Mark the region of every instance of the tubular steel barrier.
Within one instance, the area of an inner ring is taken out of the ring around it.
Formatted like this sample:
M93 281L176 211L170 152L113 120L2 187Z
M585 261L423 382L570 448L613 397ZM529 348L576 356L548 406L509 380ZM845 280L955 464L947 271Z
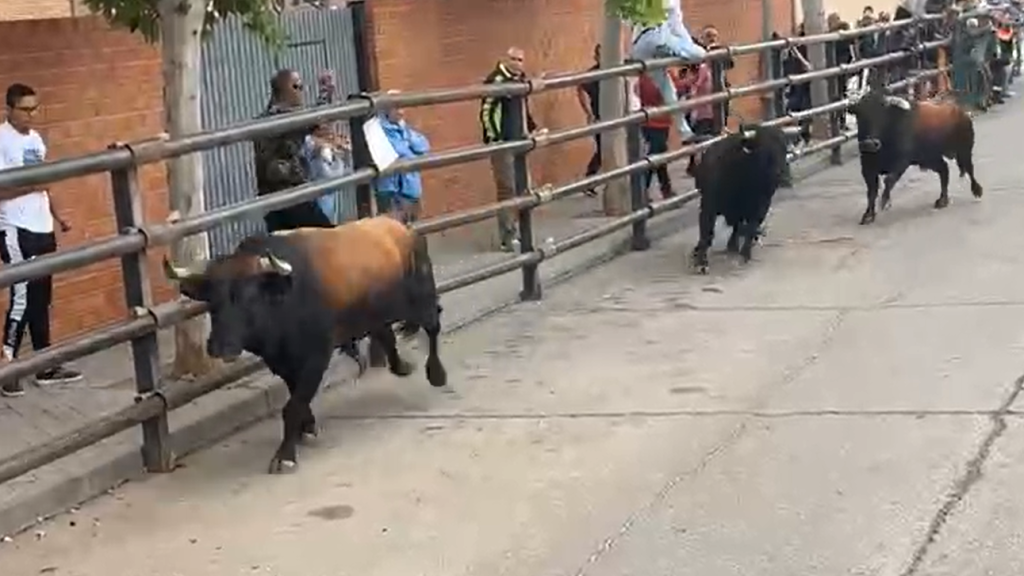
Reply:
M167 412L263 368L261 361L241 361L193 382L162 383L156 332L205 313L205 306L191 301L154 304L145 262L149 250L213 228L227 220L254 217L315 198L345 185L356 185L361 216L367 215L369 185L378 175L436 168L487 158L497 153L513 153L515 198L440 216L412 225L420 233L429 234L493 218L501 211L519 212L521 252L500 262L439 282L439 292L446 293L521 268L523 300L541 298L541 288L537 271L540 262L622 229L632 227L631 248L644 251L650 244L645 223L654 216L678 209L700 196L696 189L655 203L647 199L643 177L648 171L695 154L723 137L645 157L640 142L640 126L653 115L681 112L700 105L724 103L735 98L777 92L790 86L827 78L833 102L822 106L765 120L764 124L783 126L819 115L830 115L829 138L790 156L795 159L829 149L833 163L840 163L839 147L855 135L840 130L840 116L848 106L837 79L858 71L901 62L950 44L948 38L924 43L916 39L904 50L800 74L773 78L660 107L642 109L617 118L537 136L527 135L521 106L511 106L515 141L442 151L411 160L400 160L383 171L375 168L359 140L362 122L381 111L397 107L426 106L492 97L509 97L518 100L530 94L569 88L604 79L634 75L684 63L674 58L629 62L613 68L575 73L518 84L491 85L395 94L357 94L342 103L254 121L172 140L163 137L132 143L118 143L99 153L0 172L0 190L39 186L83 175L109 172L118 235L0 268L0 287L120 257L126 302L132 318L88 333L0 367L0 384L131 341L137 395L133 404L64 435L0 460L0 484L141 423L143 431L142 459L148 472L168 471L173 467ZM345 176L307 184L172 222L145 223L137 174L138 166L222 146L341 119L351 122L356 167ZM560 186L529 189L527 157L532 150L625 128L629 164ZM630 182L630 213L544 247L535 247L532 229L532 209L627 176ZM830 47L837 41L901 29L918 30L921 23L938 22L939 15L845 31L729 47L710 52L705 60L714 63L737 56L823 43ZM889 85L889 90L902 91L944 70L928 70ZM830 63L835 63L834 49L829 49Z

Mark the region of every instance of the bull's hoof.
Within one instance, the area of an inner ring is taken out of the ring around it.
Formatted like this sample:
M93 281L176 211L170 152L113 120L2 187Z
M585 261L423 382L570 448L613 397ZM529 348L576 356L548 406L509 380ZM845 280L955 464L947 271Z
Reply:
M880 210L885 211L891 208L892 202L891 197L883 196L880 200Z
M727 244L726 249L728 253L735 253L739 252L739 244L738 240L733 240L731 237Z
M867 225L875 222L876 216L874 213L865 213L862 217L860 221L860 225Z
M320 428L315 425L305 428L300 437L300 441L304 444L311 444L315 443L319 436Z
M436 387L444 387L447 383L447 373L440 360L434 359L428 359L426 366L426 377L431 386Z
M983 195L983 187L975 181L971 186L972 195L976 198L981 198Z
M390 366L391 373L400 377L405 377L410 375L414 370L414 366L409 362L403 359L400 359Z
M271 460L268 470L268 474L284 474L293 472L297 467L297 462L294 460L283 459L276 457Z
M748 264L752 259L752 253L750 250L746 250L740 253L743 264Z
M699 275L707 275L709 272L709 264L699 264L695 266L695 272Z
M941 196L934 202L934 208L939 209L946 208L949 204L949 198L946 196Z

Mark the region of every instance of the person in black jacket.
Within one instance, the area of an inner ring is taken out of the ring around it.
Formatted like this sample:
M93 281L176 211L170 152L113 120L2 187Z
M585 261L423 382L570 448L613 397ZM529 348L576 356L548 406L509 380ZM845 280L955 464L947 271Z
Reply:
M257 193L261 196L304 184L309 181L309 166L303 150L306 139L315 127L308 127L289 132L253 140ZM313 199L290 207L267 213L264 218L268 232L305 227L330 227L334 225ZM303 82L297 71L282 68L273 76L270 83L271 99L266 109L259 117L265 117L295 111L302 107Z
M512 111L513 99L509 97L490 97L482 99L480 113L483 142L489 144L514 140L522 135L512 133ZM512 47L484 80L484 84L492 84L527 81L524 66L525 52L521 49ZM513 198L515 194L514 185L513 155L507 152L492 155L491 159L493 176L499 202ZM514 221L515 215L507 211L503 211L498 214L498 222L500 246L503 251L511 251L518 236L517 226ZM523 97L525 128L530 133L538 132L538 127L530 112L528 100Z

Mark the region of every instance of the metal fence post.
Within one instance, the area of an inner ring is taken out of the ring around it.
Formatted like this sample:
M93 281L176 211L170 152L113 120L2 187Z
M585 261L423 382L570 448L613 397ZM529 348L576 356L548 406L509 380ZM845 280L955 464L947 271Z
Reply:
M649 202L646 185L650 177L649 173L636 171L630 175L631 211L635 212L648 206ZM645 156L642 149L641 134L641 127L639 123L629 124L626 129L628 163L633 164L638 162ZM647 219L635 221L632 225L631 248L636 251L646 250L652 245L647 233Z
M117 227L120 233L137 230L144 225L145 219L141 192L138 187L137 167L133 166L111 172L111 186ZM157 332L132 338L131 345L136 389L140 397L161 395L161 379L160 358ZM143 441L142 456L145 468L150 472L170 472L174 467L174 456L171 445L166 408L159 415L142 422ZM144 248L140 253L124 255L121 259L122 274L127 308L136 313L149 309L153 305L152 288L148 272L146 252ZM110 148L120 148L124 144L112 144Z
M828 79L829 102L836 102L845 98L845 86L846 80L845 75L835 75ZM844 110L829 113L829 132L830 138L838 137L842 131L842 116L846 114ZM832 68L837 66L838 58L837 50L838 42L832 41L826 43L826 68ZM840 145L835 145L830 150L830 163L839 166L842 162Z
M712 85L712 93L718 93L723 92L725 88L724 75L725 65L723 61L719 60L711 61ZM720 134L726 126L727 120L725 112L727 104L727 100L713 104L714 130L716 134Z
M361 116L348 119L349 134L352 150L352 168L354 172L371 166L372 162L362 126L366 118ZM371 184L360 184L355 187L356 195L357 218L366 218L373 215L372 194Z
M509 121L509 129L515 140L522 140L528 137L528 128L526 118L526 101L524 96L511 96L511 101ZM515 197L521 197L530 194L530 177L527 159L528 151L514 153L513 158L513 184ZM535 239L532 216L532 208L526 207L518 211L518 229L521 254L535 251ZM526 264L522 269L522 290L520 294L521 300L538 300L542 298L542 291L539 280L538 264Z

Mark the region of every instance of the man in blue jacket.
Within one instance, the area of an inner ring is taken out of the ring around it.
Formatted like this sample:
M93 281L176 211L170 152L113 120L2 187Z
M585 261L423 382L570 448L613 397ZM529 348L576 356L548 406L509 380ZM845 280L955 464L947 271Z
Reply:
M379 214L389 214L407 224L418 219L421 204L422 188L421 174L417 171L384 175L378 178L375 184L375 196ZM393 109L381 114L380 120L384 133L400 159L411 159L428 153L430 149L429 141L423 134L408 126L401 109ZM398 90L390 90L387 94L397 94Z

